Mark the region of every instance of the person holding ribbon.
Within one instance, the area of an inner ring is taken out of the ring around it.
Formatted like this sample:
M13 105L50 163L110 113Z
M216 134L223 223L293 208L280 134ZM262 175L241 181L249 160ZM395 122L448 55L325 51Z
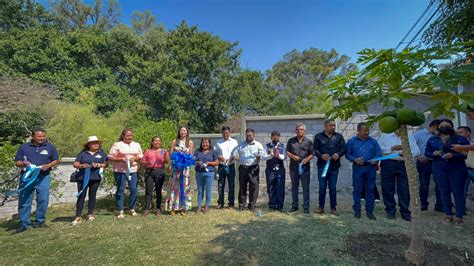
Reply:
M255 131L251 128L247 128L245 132L246 136L246 140L242 142L234 149L233 154L234 159L239 159L239 199L238 197L239 206L238 211L243 211L247 208L251 211L256 211L256 205L259 189L259 162L266 155L262 144L255 140ZM247 206L247 191L249 195L248 204Z
M138 215L135 208L137 202L138 186L138 177L137 173L138 169L138 163L143 156L141 145L138 143L133 141L133 133L131 128L125 128L122 132L119 138L119 141L113 144L108 155L109 160L113 162L113 169L117 190L115 195L117 208L119 212L117 216L118 219L124 219L124 209L125 187L127 182L130 190L130 199L129 206L131 215L134 216Z
M314 156L313 143L310 139L305 137L306 126L301 123L296 125L295 131L296 135L288 140L286 154L290 159L290 173L292 197L292 206L289 212L294 212L298 211L299 200L298 195L299 184L301 180L303 195L303 207L305 215L309 213L310 201L310 162Z
M166 202L166 209L170 211L172 215L176 214L179 210L184 215L192 206L192 199L190 182L189 167L195 163L192 159L193 149L194 151L194 145L192 141L189 137L189 129L185 126L181 126L178 130L176 139L173 140L171 146L171 165L169 166L173 174L170 183L170 190Z
M325 120L323 132L316 134L313 141L315 154L318 159L317 161L319 185L319 208L314 211L319 214L324 213L325 200L327 187L329 187L329 193L331 214L337 215L336 206L337 208L337 194L336 189L339 170L341 165L340 160L344 155L346 151L346 144L343 136L339 133L335 132L336 123L332 120Z
M162 188L165 178L165 163L169 163L170 158L168 152L162 148L162 144L161 140L158 136L154 136L151 141L150 148L146 150L141 161L141 166L145 167L145 209L142 216L147 216L150 212L153 195L153 190L155 190L156 198L156 208L155 215L157 216L161 215Z
M465 207L464 188L468 174L467 168L465 162L468 155L452 150L452 145L469 145L469 141L464 137L456 134L452 120L447 119L441 119L438 128L438 136L431 137L428 141L425 152L426 157L433 160L433 174L438 183L441 195L442 204L445 214L444 222L449 225L453 220L451 193L453 195L456 208L456 218L455 223L458 227L463 225L463 217L465 213Z
M378 142L384 156L387 156L385 160L381 160L380 166L381 172L381 182L383 202L384 202L387 219L396 219L396 211L395 190L397 193L398 203L401 216L403 220L411 222L411 213L409 209L409 205L410 199L407 174L403 156L403 152L401 144L400 134L398 130L394 132L387 134L384 133L379 136ZM415 140L411 134L408 138L413 159L417 157L420 152Z
M33 197L33 193L36 192L36 218L34 226L38 228L46 228L46 213L49 201L49 195L51 179L50 173L51 169L59 163L58 153L54 145L46 140L46 131L42 128L35 128L32 132L32 141L22 144L16 152L15 161L16 166L24 169L20 177L19 185L19 189L12 194L19 193L19 199L18 208L20 225L15 232L20 233L28 229L31 225L30 216Z
M264 148L267 155L266 168L265 172L266 176L267 188L267 192L269 199L268 206L272 212L276 210L282 212L284 205L285 189L285 168L283 163L286 158L286 149L284 144L280 142L280 132L274 130L271 134L271 142L266 144Z
M226 180L227 178L228 190L228 205L230 208L234 208L235 192L235 161L232 157L232 152L238 145L238 141L231 137L231 130L229 126L222 126L222 134L223 138L214 145L214 149L218 155L219 161L220 163L218 169L218 198L217 202L219 210L224 208L224 196L225 190Z
M375 159L382 156L381 148L376 140L369 136L369 128L366 123L359 123L357 126L357 135L348 141L346 147L347 148L346 157L352 164L353 194L354 206L353 204L354 216L356 218L361 218L361 194L362 188L365 188L366 196L365 206L367 217L372 220L377 220L373 213L375 205L376 172L376 167L378 163Z
M205 214L209 211L209 207L211 203L212 195L212 189L214 180L215 172L215 167L219 165L218 156L211 146L211 140L208 138L202 138L201 141L200 148L195 152L194 156L196 160L196 165L195 169L196 173L196 180L198 191L198 207L195 213L199 214L202 210ZM203 211L202 209L202 204L204 193L206 194L206 201L205 206Z
M102 142L97 136L89 136L87 141L84 145L83 149L77 156L73 165L74 169L75 168L80 170L76 176L78 190L76 206L76 216L74 220L71 224L74 226L80 223L82 219L82 210L84 205L86 194L87 192L89 197L88 206L87 221L94 221L93 211L96 203L96 196L101 180L101 173L108 165L108 158L106 153L102 150L100 146Z

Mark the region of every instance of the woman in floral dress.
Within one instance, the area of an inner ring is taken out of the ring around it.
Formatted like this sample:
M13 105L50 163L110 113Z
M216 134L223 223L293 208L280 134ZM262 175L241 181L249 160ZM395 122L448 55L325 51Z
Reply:
M173 174L170 183L170 189L166 201L166 209L169 210L173 215L179 211L182 213L186 213L186 211L191 209L192 204L192 199L189 172L189 165L183 169L176 169L175 165L171 165ZM189 138L189 129L184 126L179 128L176 139L172 141L171 148L171 154L175 153L188 154L188 155L193 153L194 144Z

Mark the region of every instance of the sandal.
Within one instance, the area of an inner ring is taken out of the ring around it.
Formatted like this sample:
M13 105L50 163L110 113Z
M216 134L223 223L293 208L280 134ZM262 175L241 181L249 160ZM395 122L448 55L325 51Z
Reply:
M72 226L75 226L82 222L82 218L80 217L76 217L71 223Z
M446 216L443 221L443 223L448 224L449 224L454 221L453 220L452 216Z
M120 211L117 217L119 219L124 219L124 211Z
M96 219L95 218L92 214L88 214L87 219L88 221L92 221Z
M157 217L161 215L161 210L159 209L157 209L155 213L155 217L156 215Z
M463 219L461 218L456 218L455 223L456 226L458 227L462 227L464 223L463 224Z
M130 212L131 216L136 216L139 214L133 209L131 209Z

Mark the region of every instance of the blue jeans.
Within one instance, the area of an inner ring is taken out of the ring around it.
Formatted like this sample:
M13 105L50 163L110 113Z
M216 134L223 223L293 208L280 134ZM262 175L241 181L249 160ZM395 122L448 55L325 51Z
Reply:
M322 178L322 174L324 167L318 167L319 190L319 207L323 209L325 205L326 191L329 186L330 209L332 210L336 209L337 203L337 193L336 189L339 170L339 168L333 169L328 169L326 176Z
M380 163L381 173L381 181L383 201L385 206L385 210L388 215L395 215L396 212L395 189L396 188L398 199L398 204L400 209L400 213L403 218L407 219L411 218L411 213L409 209L410 196L409 193L408 180L405 166L404 161L389 160L385 160Z
M285 168L279 168L278 170L274 170L270 167L267 166L266 171L267 192L269 199L268 205L270 209L283 209L284 204L285 190Z
M310 168L302 168L304 169L303 174L299 174L298 172L298 168L295 169L290 169L290 173L292 193L292 208L298 208L299 203L298 195L299 183L301 179L301 181L303 193L303 206L304 210L309 210L310 200L310 193L309 189L310 181Z
M421 207L423 209L428 208L429 204L428 200L430 183L432 174L432 161L428 161L427 163L422 163L417 160L416 164L417 170L419 174L419 192ZM438 185L435 179L435 189L436 197L435 208L442 208L442 204L441 197Z
M452 211L452 207L451 194L453 195L456 208L456 217L463 218L465 211L465 202L464 191L466 180L468 177L468 173L464 161L460 162L448 162L439 160L441 161L433 161L433 174L439 185L442 200L443 204L443 208L446 215L451 216L453 215Z
M19 199L18 209L19 215L20 225L27 227L31 225L30 217L34 191L36 191L36 200L37 204L36 209L36 217L35 224L40 224L45 223L46 217L46 213L49 201L49 192L50 188L51 178L49 174L44 175L40 174L35 182L28 188L20 192ZM20 188L27 182L20 181Z
M367 165L361 166L353 163L352 179L353 177L353 199L354 203L353 208L354 212L360 213L361 209L361 191L365 188L365 208L367 213L372 213L374 209L375 201L375 193L374 193L376 185L376 171L374 165Z
M228 186L229 190L228 195L228 202L229 206L234 206L235 196L235 164L229 165L230 166L225 166L221 164L218 169L218 202L217 200L218 205L224 205L224 199L225 187L226 177L228 181Z
M465 186L464 190L464 194L465 200L466 202L467 198L468 195L471 182L472 181L474 181L474 169L468 168L468 179L467 177Z
M206 206L210 206L211 205L212 195L212 190L214 179L215 173L213 172L196 172L196 180L198 192L198 207L202 207L202 204L204 193L206 194Z
M131 174L131 180L128 179L125 173L118 172L114 172L115 182L117 188L116 195L116 202L117 208L120 212L124 210L125 189L125 185L127 182L130 192L130 197L129 208L134 210L137 202L137 197L138 187L137 189L138 181L138 177L136 172Z

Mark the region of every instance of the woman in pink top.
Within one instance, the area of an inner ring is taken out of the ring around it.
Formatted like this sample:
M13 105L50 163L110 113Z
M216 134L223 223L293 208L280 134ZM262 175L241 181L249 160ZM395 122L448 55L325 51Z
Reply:
M129 203L130 213L133 217L137 215L135 208L137 200L138 188L138 178L137 174L138 168L138 163L143 156L143 152L139 143L133 141L133 131L129 128L125 128L120 135L119 141L113 144L109 153L109 161L113 161L113 171L117 188L116 195L116 202L119 213L117 217L119 219L124 219L124 213L125 183L127 183L130 190L130 201Z
M162 189L165 177L165 170L164 172L165 163L169 163L169 158L168 153L164 148L163 150L161 140L158 136L154 136L151 141L150 148L146 150L141 161L141 166L146 168L145 173L145 183L146 187L145 202L145 210L142 216L146 216L150 213L152 199L153 195L153 190L155 190L156 196L156 210L155 215L158 216L161 214Z

